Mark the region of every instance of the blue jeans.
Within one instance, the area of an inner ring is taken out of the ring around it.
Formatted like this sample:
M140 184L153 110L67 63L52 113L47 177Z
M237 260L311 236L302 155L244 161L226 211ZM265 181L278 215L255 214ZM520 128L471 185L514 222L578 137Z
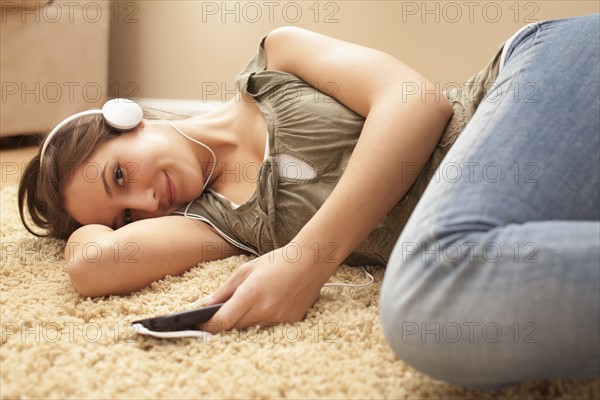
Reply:
M480 388L499 388L526 380L598 376L600 372L600 128L599 14L536 23L521 32L508 48L506 62L494 85L438 169L395 246L384 277L381 295L381 316L385 336L398 358L434 378L461 385Z

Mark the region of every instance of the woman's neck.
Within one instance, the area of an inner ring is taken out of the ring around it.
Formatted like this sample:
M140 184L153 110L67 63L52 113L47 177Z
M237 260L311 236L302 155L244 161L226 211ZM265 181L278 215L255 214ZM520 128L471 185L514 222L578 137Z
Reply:
M218 108L184 120L176 121L171 121L181 130L191 137L204 143L210 147L216 152L221 152L222 148L237 145L237 136L235 132L236 124L239 122L236 114L236 110L231 101L218 106Z

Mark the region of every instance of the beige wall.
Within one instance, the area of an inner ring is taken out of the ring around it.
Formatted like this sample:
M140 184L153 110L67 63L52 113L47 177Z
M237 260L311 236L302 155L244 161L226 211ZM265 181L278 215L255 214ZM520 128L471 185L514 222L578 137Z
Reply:
M161 0L147 1L122 0L113 3L111 9L110 70L111 96L220 100L229 96L235 76L255 51L261 36L281 25L295 25L385 51L404 61L433 81L443 85L449 82L462 82L485 65L500 43L522 26L530 22L600 12L600 2L596 0L576 1L398 1L371 1L363 0L341 1L176 1Z

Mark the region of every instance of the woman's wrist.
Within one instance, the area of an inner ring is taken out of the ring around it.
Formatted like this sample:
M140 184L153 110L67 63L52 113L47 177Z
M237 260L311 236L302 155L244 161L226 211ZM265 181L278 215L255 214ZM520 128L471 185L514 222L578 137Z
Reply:
M336 264L339 266L355 249L359 245L370 230L368 227L362 227L361 224L349 224L342 218L340 213L331 212L334 206L331 202L331 198L327 200L331 204L325 204L301 230L294 239L301 247L307 249L308 252L315 257L315 262L323 264Z
M311 274L318 274L324 283L329 279L348 256L339 241L335 240L327 235L320 235L307 229L300 232L286 247L286 256L292 256L301 257L305 265L309 265L311 269Z

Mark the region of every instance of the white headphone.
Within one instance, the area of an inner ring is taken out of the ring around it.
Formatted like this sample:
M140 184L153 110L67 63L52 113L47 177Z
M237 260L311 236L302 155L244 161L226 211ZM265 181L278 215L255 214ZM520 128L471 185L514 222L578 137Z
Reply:
M121 98L118 98L107 101L101 109L97 109L89 110L74 114L64 120L54 127L47 137L40 153L40 169L48 145L53 137L57 134L63 126L72 121L84 116L89 115L101 114L108 125L119 131L127 131L135 128L142 121L143 115L143 111L137 102L130 100Z

